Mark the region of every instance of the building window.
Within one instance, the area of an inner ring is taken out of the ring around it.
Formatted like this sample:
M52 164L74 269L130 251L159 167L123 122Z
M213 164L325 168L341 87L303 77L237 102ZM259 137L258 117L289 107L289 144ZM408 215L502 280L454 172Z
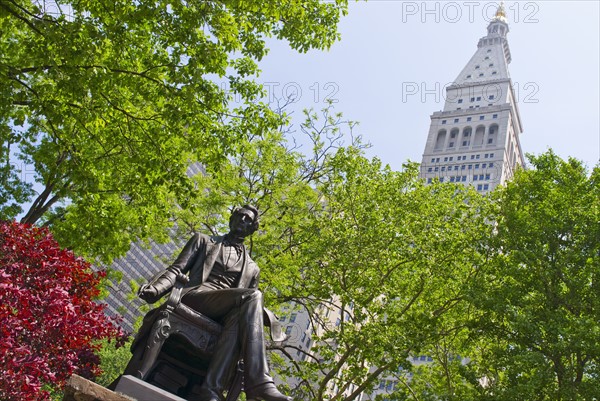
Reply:
M459 120L457 117L455 120L454 118L454 123L458 123L459 121Z
M286 335L290 335L291 332L293 328L293 326L289 325L291 326L287 326L286 328L286 332L285 330Z
M498 117L498 114L493 114L492 118L495 119L499 118Z
M486 55L485 60L488 60L489 58L489 56L487 56Z
M432 172L433 171L432 167L429 167L428 170L428 172Z
M496 75L497 73L498 72L494 71L493 70L492 75Z
M295 322L297 317L297 313L292 313L290 319L290 323L294 323Z
M493 142L493 138L489 138L487 143L490 144L494 143Z
M489 67L493 67L494 65L495 64L491 63L490 62Z
M472 167L472 165L468 165L468 170L472 170L473 165Z
M428 178L427 181L427 183L431 183L432 182L432 178Z
M475 159L475 155L471 155L471 160Z
M489 98L489 100L493 100L495 97L495 95L490 95Z
M493 163L489 163L488 167L491 168L495 165Z
M447 120L441 120L443 121L440 123L445 124L447 123Z
M464 165L462 165L461 168L461 170L465 170L466 166Z
M484 184L483 188L484 190L488 190L489 188L489 184Z
M459 168L459 167L457 164L455 167L454 165L454 169L456 172Z
M490 174L486 174L485 176L485 180L490 180L491 176Z
M462 147L463 146L465 147L469 145L469 141L463 141L462 143Z
M462 103L463 101L463 99L458 99L458 103Z
M466 79L467 78L468 79L472 77L471 75L467 75Z
M440 158L436 158L436 162L439 163L440 162Z
M451 177L450 178L450 182L455 182L455 177L453 176Z
M475 159L480 159L480 154L476 154L478 155L475 155Z
M480 72L479 77L483 77L484 75L485 74L481 73Z
M467 178L467 176L462 176L462 182L466 182Z
M475 69L479 69L480 67L481 66L477 65L476 64Z
M479 164L475 164L475 169L479 169L480 167L480 165Z
M485 175L481 174L480 173L479 178L480 181L484 180L484 176Z
M488 48L487 53L490 53L491 51L491 49L489 49Z
M479 120L484 120L484 117L486 116L481 116L480 115Z
M477 181L478 179L478 175L474 175L473 177L473 181Z
M477 186L477 190L480 191L482 190L483 186L484 185L480 184Z
M479 95L476 99L477 101L481 101L481 97Z
M472 119L472 117L468 117L467 120L467 122L470 122Z
M444 157L444 162L447 162L448 161L448 157Z
M455 147L454 146L454 142L450 142L449 144L449 148Z
M475 100L474 96L473 98L472 96L470 99L470 102L474 102Z
M446 167L444 166L442 166L441 169L442 172L444 172Z
M453 157L449 157L449 161L453 161Z
M434 163L435 162L435 158L432 158L431 161L431 163Z

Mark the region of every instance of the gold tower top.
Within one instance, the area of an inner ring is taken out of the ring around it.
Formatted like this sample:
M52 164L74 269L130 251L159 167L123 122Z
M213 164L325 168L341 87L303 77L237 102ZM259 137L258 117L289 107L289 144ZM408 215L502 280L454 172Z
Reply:
M494 18L495 20L499 20L506 23L507 21L506 16L506 12L504 7L504 3L502 0L497 10Z

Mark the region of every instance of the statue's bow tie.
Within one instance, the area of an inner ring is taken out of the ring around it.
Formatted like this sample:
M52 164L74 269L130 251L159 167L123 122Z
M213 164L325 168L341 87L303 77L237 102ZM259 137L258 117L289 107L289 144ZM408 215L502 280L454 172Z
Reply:
M244 250L244 245L242 242L238 242L230 241L230 240L226 238L223 242L223 245L226 246L233 247L236 251L239 254L243 252Z

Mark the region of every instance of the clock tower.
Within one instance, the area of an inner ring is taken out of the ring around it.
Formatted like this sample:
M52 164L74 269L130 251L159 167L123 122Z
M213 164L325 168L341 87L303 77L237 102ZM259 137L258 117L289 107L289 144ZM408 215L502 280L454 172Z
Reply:
M421 165L421 177L429 182L435 179L445 182L458 182L468 185L473 185L480 193L487 193L513 176L516 168L525 164L519 138L523 129L508 68L511 58L507 37L509 29L503 4L501 4L487 28L487 35L478 40L477 50L452 84L446 88L446 97L443 111L434 112L431 116L431 123Z

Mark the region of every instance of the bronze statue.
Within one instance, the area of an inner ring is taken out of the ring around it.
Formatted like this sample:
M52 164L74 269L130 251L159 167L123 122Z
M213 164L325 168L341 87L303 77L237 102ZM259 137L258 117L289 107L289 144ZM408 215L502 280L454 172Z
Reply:
M188 274L189 280L182 291L181 302L198 312L222 324L224 328L215 348L203 383L198 401L220 401L239 358L244 358L244 384L247 400L284 401L292 401L292 398L281 394L276 387L270 375L266 357L263 328L263 302L262 293L258 290L259 268L249 255L243 243L244 239L256 231L259 225L259 211L253 206L246 205L234 210L229 221L230 232L223 236L211 237L197 233L187 243L173 264L163 273L139 289L139 297L151 303L159 299L171 289L181 274ZM142 336L146 326L151 323L147 316L138 336ZM267 318L273 319L273 314L266 314ZM128 366L126 373L133 368Z

